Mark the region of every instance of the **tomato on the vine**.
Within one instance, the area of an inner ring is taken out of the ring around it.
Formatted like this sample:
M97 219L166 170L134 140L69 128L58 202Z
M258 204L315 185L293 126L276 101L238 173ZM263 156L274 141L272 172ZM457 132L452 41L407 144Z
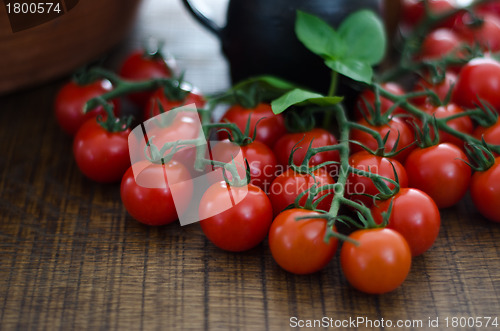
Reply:
M411 28L417 25L424 17L425 13L424 0L402 0L402 23L408 27ZM431 13L436 15L445 13L456 9L456 5L455 1L451 0L427 0L427 4L429 9ZM453 26L454 21L455 17L451 17L444 21L439 23L439 26L443 27L449 27Z
M399 233L391 229L383 228L377 228L375 229L363 229L353 232L349 237L353 240L358 242L358 245L348 242L344 242L341 248L340 255L341 268L348 282L355 288L363 292L371 294L383 294L394 290L400 286L406 278L411 268L411 253L409 245L403 236Z
M226 139L217 143L211 150L213 160L229 163L236 158L241 148L242 156L248 161L251 179L250 183L257 186L267 193L278 171L276 158L272 150L266 145L256 140L247 145L239 146ZM240 177L244 177L246 173L240 173L240 169L244 168L239 166L238 171Z
M389 220L387 227L396 231L403 235L410 247L412 256L417 256L428 250L433 244L438 236L441 222L439 210L437 206L430 196L420 190L411 188L402 188L393 198L377 203L370 209L376 223L381 224L384 218L382 214L387 212L392 204Z
M272 148L280 136L286 133L285 123L283 115L279 114L274 114L270 104L266 103L259 103L255 108L249 109L237 104L230 107L222 117L221 122L227 121L236 124L239 129L244 133L249 117L250 119L250 130L249 135L252 136L257 125L257 134L255 139L263 143ZM227 133L222 131L218 133L219 139L223 139L227 138Z
M425 37L420 50L419 55L420 59L424 60L428 60L439 59L452 54L456 56L461 56L457 52L460 47L462 43L462 39L453 30L446 28L440 28L431 32Z
M160 53L150 54L143 50L137 50L130 53L124 61L119 71L119 75L123 78L132 81L141 81L156 78L166 78L171 77L173 73ZM140 107L143 107L151 95L151 91L145 91L143 92L136 92L129 95L129 99L135 104Z
M412 144L414 143L414 134L412 129L403 119L396 117L389 120L387 124L377 125L372 125L365 119L360 119L357 123L376 131L380 133L382 140L388 133L388 138L385 143L384 148L384 152L390 152L398 141L397 150L402 152L393 157L402 163L413 148ZM371 150L376 150L378 147L377 140L369 133L359 129L355 128L351 130L350 139L358 142L369 148ZM365 150L357 144L351 143L351 152L354 153Z
M273 222L269 231L269 247L274 259L280 267L294 274L308 274L316 272L324 268L330 261L337 250L338 242L337 238L330 238L327 243L324 240L327 229L327 220L319 218L308 218L297 220L295 219L299 217L318 216L318 212L301 209L291 209L283 212L278 215ZM335 232L335 227L331 229Z
M203 231L207 238L215 245L224 250L236 252L245 251L250 249L256 246L263 241L267 234L273 218L272 207L270 202L264 191L252 184L243 187L235 186L229 186L226 182L222 181L211 185L204 194L200 202L199 210L200 224Z
M465 112L461 107L453 103L444 106L434 107L431 106L423 109L428 113L435 116L436 119L445 118L463 113ZM474 125L470 117L466 116L462 116L448 121L445 123L451 128L463 133L471 135L474 130ZM463 150L464 148L464 141L457 137L453 135L442 130L439 130L439 142L447 142L455 145L459 147Z
M479 126L475 129L472 135L476 138L480 140L484 138L485 142L489 144L496 145L500 145L500 116L493 125L487 127ZM499 155L495 153L493 153L497 156Z
M133 218L142 223L155 226L168 224L174 222L187 208L193 192L193 186L190 173L181 163L174 161L170 161L164 164L152 163L143 160L144 165L136 164L128 168L122 179L120 190L121 197L123 204L128 212ZM172 193L170 185L176 184L176 192L181 192L182 196L176 200L178 204L174 204ZM143 169L134 179L133 167ZM157 185L158 182L162 182L162 185ZM154 187L150 184L155 183Z
M187 87L178 93L183 95L181 99L174 99L167 97L164 88L159 88L154 91L151 95L144 109L143 113L144 121L155 116L161 114L162 110L166 112L174 108L180 107L186 105L195 104L197 108L202 108L205 104L205 100L203 96L199 90L195 88Z
M96 119L91 118L82 125L76 134L73 143L73 154L78 167L85 176L96 182L109 183L119 181L127 169L130 165L130 160L128 144L128 136L131 129L127 129L117 132L108 132Z
M374 92L370 89L366 89L359 95L356 102L356 106L354 110L354 117L357 121L365 117L370 118L370 110L375 108L375 101L376 97ZM405 92L403 88L398 83L392 82L388 82L381 84L382 88L395 95L403 95ZM386 113L395 103L384 97L380 97L380 108L381 114ZM399 114L404 113L404 110L398 107L391 114Z
M284 172L275 178L269 189L269 197L273 207L274 215L277 215L290 205L294 203L295 199L303 192L307 190L316 184L318 188L322 186L336 184L333 179L324 168L318 169L311 174L303 174L295 171L291 168L289 168ZM323 199L318 204L317 208L321 210L328 211L330 207L334 190L331 189L322 191L315 197L314 202L321 198ZM309 195L309 192L301 198L299 202L301 206L304 206Z
M445 101L449 93L451 98L452 90L458 78L456 74L451 71L446 71L444 78L440 83L432 84L427 78L423 78L419 79L414 88L414 92L419 92L427 90L431 90L437 95L441 102ZM430 97L426 96L421 96L419 97L411 98L411 102L417 105L423 105L427 104L431 101Z
M429 195L440 209L455 205L465 194L469 186L471 175L471 168L463 161L468 159L463 151L457 146L447 143L440 143L440 144L421 149L422 148L415 149L408 157L404 165L406 169L409 181L409 187L420 189Z
M500 18L495 15L489 14L485 14L481 17L482 23L478 25L474 24L469 13L464 13L455 20L454 30L456 30L460 36L472 46L479 45L483 51L487 51L496 52L500 50Z
M488 170L475 172L471 180L470 191L473 203L481 214L482 215L489 220L495 222L500 223L500 159L498 156L495 160L493 165Z
M395 176L394 171L396 171L400 187L403 188L408 186L408 179L405 168L403 166L399 161L392 159L371 154L366 151L362 151L354 154L349 157L349 165L354 168L379 175L390 179L395 180ZM371 179L367 177L351 173L348 175L345 189L348 197L353 200L360 200L364 205L369 206L373 205L373 199L367 196L361 195L359 194L368 194L373 196L379 193L379 191ZM395 185L386 181L387 186L391 189L394 189Z
M98 80L92 83L81 85L73 81L64 84L55 97L54 109L56 118L60 127L69 135L74 136L78 130L88 119L95 118L99 115L104 117L107 113L101 105L84 114L84 104L91 99L102 95L112 90L112 84L107 80ZM115 99L113 102L115 113L118 113L117 109L118 103Z
M500 112L500 63L492 58L477 58L472 60L463 67L459 75L458 80L453 90L452 101L465 108L471 109L481 105L481 101L487 102L498 112Z
M337 140L334 135L330 132L321 128L314 128L311 130L306 132L296 133L288 133L281 136L281 137L276 143L273 150L277 158L279 164L284 167L288 166L289 157L294 147L298 149L294 152L293 159L293 163L298 166L302 163L306 155L308 149L312 140L312 148L314 148L338 144ZM318 153L312 156L309 162L309 166L314 166L328 161L339 162L340 158L338 150L331 150ZM333 178L337 175L338 164L331 164L326 167Z

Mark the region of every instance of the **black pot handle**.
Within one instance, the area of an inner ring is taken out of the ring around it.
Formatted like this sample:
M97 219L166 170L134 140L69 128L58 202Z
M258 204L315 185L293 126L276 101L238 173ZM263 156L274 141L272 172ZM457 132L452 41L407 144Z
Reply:
M215 34L216 36L220 38L221 34L222 28L217 25L214 21L208 18L195 7L191 4L189 0L182 0L183 3L187 9L195 19L211 32Z

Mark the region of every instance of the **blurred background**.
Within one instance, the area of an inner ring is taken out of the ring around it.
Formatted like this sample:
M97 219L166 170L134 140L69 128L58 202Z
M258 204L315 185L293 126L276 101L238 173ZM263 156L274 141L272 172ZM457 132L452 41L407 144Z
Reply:
M185 71L185 79L201 89L205 93L224 90L229 84L228 68L221 52L219 41L190 16L180 0L87 0L77 2L74 8L64 7L66 13L52 20L14 33L7 15L7 6L0 6L0 53L2 57L0 64L0 95L3 95L48 83L69 75L76 68L91 61L104 60L105 65L113 69L118 68L129 51L139 48L150 38L164 42L163 51L169 53L177 59L180 69ZM224 25L226 11L228 0L194 0L194 4L219 24Z

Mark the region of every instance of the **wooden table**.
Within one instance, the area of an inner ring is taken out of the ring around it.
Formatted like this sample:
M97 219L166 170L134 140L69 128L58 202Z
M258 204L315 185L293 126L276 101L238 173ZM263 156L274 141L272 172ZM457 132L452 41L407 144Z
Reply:
M411 272L405 283L394 292L380 296L362 294L350 287L340 272L338 256L321 272L306 276L295 276L280 269L273 261L266 242L247 253L233 254L218 250L204 238L198 224L182 227L177 224L154 228L141 225L128 215L120 202L119 184L103 185L92 183L80 174L71 155L71 140L60 131L52 114L52 100L65 78L39 87L0 97L0 330L43 330L157 330L214 329L285 330L295 325L294 321L331 318L333 324L364 318L366 322L358 325L362 329L371 324L391 323L394 328L398 320L414 325L414 329L429 329L429 320L439 319L439 329L446 329L446 317L451 328L452 317L500 317L500 227L485 220L475 211L468 197L457 206L442 211L442 228L435 246L423 256L414 259ZM111 55L123 58L124 50L137 45L144 36L151 34L166 39L167 47L187 70L187 78L207 93L223 89L228 85L227 68L219 52L217 41L195 24L175 1L153 0L145 2L136 29L124 45ZM166 9L171 21L162 18Z

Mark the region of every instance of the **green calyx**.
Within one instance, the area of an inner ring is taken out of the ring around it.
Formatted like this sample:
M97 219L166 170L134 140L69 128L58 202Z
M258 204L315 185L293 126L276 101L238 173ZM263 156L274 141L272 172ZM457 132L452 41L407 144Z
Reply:
M472 162L468 162L464 160L463 161L471 167L475 171L482 172L487 170L492 167L495 163L495 156L484 139L484 137L481 138L482 144L478 144L472 143L466 144L465 147L467 155Z
M132 116L128 116L121 118L115 116L113 109L113 105L102 99L97 98L100 104L106 111L106 116L98 116L97 121L106 131L111 133L120 132L124 131L130 128L133 118Z

